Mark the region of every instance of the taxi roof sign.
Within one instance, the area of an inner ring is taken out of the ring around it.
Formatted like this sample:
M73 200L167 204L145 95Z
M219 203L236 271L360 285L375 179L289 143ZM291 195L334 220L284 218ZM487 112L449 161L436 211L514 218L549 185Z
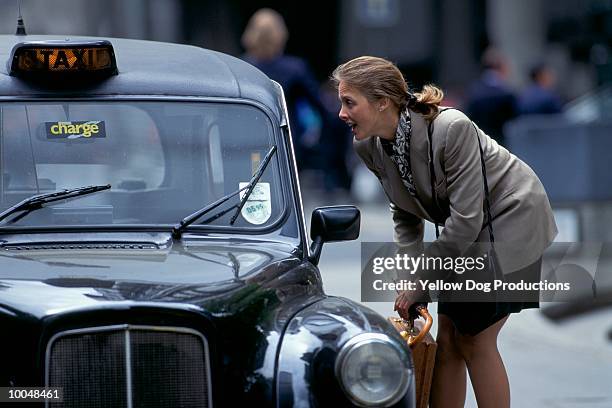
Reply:
M115 75L118 73L113 46L108 40L86 41L67 41L42 41L18 43L13 47L9 61L9 75L18 76L34 77L59 75L66 76L95 77Z

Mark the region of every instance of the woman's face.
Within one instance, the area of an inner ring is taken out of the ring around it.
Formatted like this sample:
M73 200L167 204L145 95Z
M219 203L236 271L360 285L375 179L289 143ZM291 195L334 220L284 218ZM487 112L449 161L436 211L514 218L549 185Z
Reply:
M341 108L339 112L339 118L350 126L354 137L358 140L363 140L374 135L377 135L381 127L381 121L380 108L377 103L370 102L363 93L347 84L345 81L340 81L338 88L339 98L341 102Z

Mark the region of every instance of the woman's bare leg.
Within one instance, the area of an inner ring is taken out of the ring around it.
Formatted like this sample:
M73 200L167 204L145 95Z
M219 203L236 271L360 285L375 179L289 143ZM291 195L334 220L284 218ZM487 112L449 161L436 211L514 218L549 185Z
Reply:
M457 339L458 333L452 321L446 315L438 314L438 332L436 340L438 345L437 351L430 397L430 408L460 408L464 407L466 394L466 364L463 356L457 346Z
M510 389L506 371L497 347L497 337L508 317L502 319L475 336L465 336L460 334L456 335L457 346L467 366L477 402L479 408L510 408Z

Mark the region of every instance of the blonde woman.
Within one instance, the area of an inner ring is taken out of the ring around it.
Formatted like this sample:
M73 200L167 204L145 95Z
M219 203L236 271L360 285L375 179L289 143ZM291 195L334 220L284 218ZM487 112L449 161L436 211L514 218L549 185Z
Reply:
M499 259L505 270L509 268L518 275L539 280L542 252L549 246L557 232L551 208L543 186L530 168L484 133L462 113L455 109L444 110L440 107L443 91L432 85L425 86L420 93L411 93L402 74L394 64L382 58L364 56L349 61L337 67L332 76L337 85L341 106L339 117L352 129L355 150L366 165L378 178L389 199L394 227L394 237L397 242L411 244L423 241L423 220L439 223L444 227L436 242L439 246L461 247L468 243L489 240L489 224L495 234L495 242L521 242ZM497 345L497 337L509 314L539 306L537 299L530 302L482 303L438 303L438 349L430 402L431 407L464 407L466 391L466 366L469 373L479 407L510 407L510 395L508 379ZM401 316L407 318L416 298L414 293L406 291L397 296L395 307ZM486 223L485 194L489 197L491 223ZM485 170L488 187L484 186L483 174Z

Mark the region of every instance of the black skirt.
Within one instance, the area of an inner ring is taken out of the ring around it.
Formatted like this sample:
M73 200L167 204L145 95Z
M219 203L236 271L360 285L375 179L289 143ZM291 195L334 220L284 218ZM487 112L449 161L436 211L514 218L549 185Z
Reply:
M525 295L522 301L502 302L450 302L440 301L438 305L438 313L448 316L461 334L473 336L479 333L497 322L512 313L517 313L524 309L535 308L539 308L539 300L537 294L530 293ZM540 281L542 261L541 256L536 262L518 271L512 273L506 276L506 280L512 282L518 282L522 280L532 282Z

